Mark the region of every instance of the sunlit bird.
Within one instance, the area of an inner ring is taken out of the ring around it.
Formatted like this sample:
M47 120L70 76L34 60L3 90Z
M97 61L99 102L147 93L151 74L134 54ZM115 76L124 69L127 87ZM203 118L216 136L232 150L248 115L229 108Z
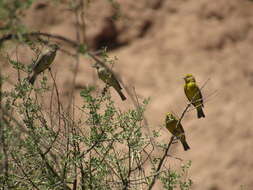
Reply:
M37 60L34 64L32 68L32 73L31 77L28 78L29 82L33 85L36 79L39 74L47 69L49 69L50 66L54 60L56 55L56 53L59 48L57 44L50 44L39 56Z
M176 137L179 139L182 144L185 151L186 151L190 148L187 142L186 143L186 139L183 127L182 127L181 123L178 123L178 119L171 113L167 113L166 116L166 121L165 119L166 127L169 131L170 132Z
M197 111L197 116L198 118L205 117L205 115L202 108L204 107L202 94L201 93L200 88L199 88L193 75L189 74L187 74L184 78L185 82L184 89L185 94L188 99L196 109Z

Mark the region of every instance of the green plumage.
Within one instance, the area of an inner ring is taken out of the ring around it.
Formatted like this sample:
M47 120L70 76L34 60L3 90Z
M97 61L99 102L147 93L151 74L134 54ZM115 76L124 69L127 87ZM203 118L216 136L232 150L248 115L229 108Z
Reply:
M204 107L203 102L203 98L200 90L197 84L195 79L192 75L188 74L184 79L185 80L184 91L188 99L196 109L197 110L197 114L198 118L205 117L205 115L202 108Z
M187 142L186 143L186 139L183 127L180 122L177 126L178 120L173 114L169 113L167 113L166 118L166 122L165 120L166 126L166 128L175 136L179 139L180 139L181 142L185 151L186 151L190 148Z

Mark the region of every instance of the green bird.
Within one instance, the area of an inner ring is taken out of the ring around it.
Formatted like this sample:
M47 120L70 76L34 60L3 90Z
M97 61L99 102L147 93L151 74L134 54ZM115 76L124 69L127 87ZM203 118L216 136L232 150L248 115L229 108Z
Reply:
M180 140L182 144L185 151L186 151L190 148L187 142L186 143L186 139L183 127L181 124L182 123L178 123L178 119L171 113L167 113L166 116L165 124L166 122L166 127L169 131L170 132Z
M42 72L49 68L53 61L54 61L56 54L56 53L59 48L57 44L50 44L48 48L40 54L37 60L34 64L32 68L32 76L28 78L28 81L33 85L38 75Z
M187 74L184 78L185 82L184 89L185 94L188 99L196 109L197 111L197 116L198 118L205 117L205 115L202 108L204 107L202 94L201 93L200 88L199 88L193 75L189 74Z
M96 63L92 66L95 67L97 70L98 76L104 83L110 87L112 87L116 90L120 97L121 97L122 101L126 100L126 99L125 95L121 92L122 88L120 85L120 84L112 72L111 72L105 67L98 63Z

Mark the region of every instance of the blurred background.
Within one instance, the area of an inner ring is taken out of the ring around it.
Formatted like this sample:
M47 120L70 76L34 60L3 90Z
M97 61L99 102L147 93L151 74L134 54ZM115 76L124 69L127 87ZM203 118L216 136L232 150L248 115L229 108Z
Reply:
M171 110L179 116L188 104L183 91L184 75L190 73L194 75L199 85L206 84L202 90L205 101L204 111L207 117L203 119L197 119L195 110L188 112L182 123L185 129L188 142L191 147L190 151L184 152L180 144L173 146L173 155L192 162L189 175L194 182L193 189L200 190L214 190L253 189L252 171L253 167L253 125L252 119L253 110L253 2L246 0L176 0L172 1L164 0L121 0L115 1L97 0L83 5L84 25L76 22L76 18L66 5L67 1L55 2L41 0L34 3L20 18L20 22L24 23L30 31L37 31L60 35L73 40L85 42L92 51L97 51L107 45L110 57L118 57L114 70L120 77L125 87L129 89L135 89L136 95L141 99L150 97L151 101L146 112L146 116L151 130L160 128L164 125L165 113ZM75 68L74 58L59 51L51 70L56 74L56 78L62 98L69 96L69 89L73 87L72 80ZM79 96L81 88L90 85L104 86L97 78L96 72L91 66L92 61L86 57L81 57L77 72L76 84L74 85L77 106L81 100ZM128 109L131 104L130 98L123 103L114 90L110 90L115 101L121 109ZM170 136L166 129L162 129L161 141L167 142ZM28 63L32 60L24 49L20 59ZM13 69L2 62L3 72L13 73ZM78 38L76 32L78 27L83 29ZM69 49L65 45L61 44L62 49ZM161 188L158 184L157 189Z

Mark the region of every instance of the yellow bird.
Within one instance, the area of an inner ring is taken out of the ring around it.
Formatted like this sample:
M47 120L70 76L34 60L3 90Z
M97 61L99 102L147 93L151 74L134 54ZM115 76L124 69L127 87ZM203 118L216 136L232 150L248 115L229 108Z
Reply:
M196 109L197 111L197 116L198 118L205 117L205 115L202 108L204 107L202 95L200 90L193 75L189 74L187 74L184 78L185 82L184 89L185 94L188 99Z
M106 68L100 64L98 63L96 63L92 66L95 67L97 69L98 77L105 83L110 87L110 86L114 88L120 96L122 100L122 101L126 100L126 98L122 92L121 93L122 87L121 88L120 84L112 72L111 72Z
M185 136L183 127L182 126L180 122L179 124L178 121L178 119L171 113L167 113L166 115L166 119L165 124L166 122L166 128L175 136L180 140L182 144L185 151L188 151L186 150L190 149L189 145L187 144ZM178 124L177 126L177 122Z
M50 44L48 48L43 52L40 55L37 60L34 64L32 70L32 76L28 78L29 82L33 85L38 75L42 72L49 68L53 61L54 61L56 54L57 50L59 49L58 45L54 44Z

